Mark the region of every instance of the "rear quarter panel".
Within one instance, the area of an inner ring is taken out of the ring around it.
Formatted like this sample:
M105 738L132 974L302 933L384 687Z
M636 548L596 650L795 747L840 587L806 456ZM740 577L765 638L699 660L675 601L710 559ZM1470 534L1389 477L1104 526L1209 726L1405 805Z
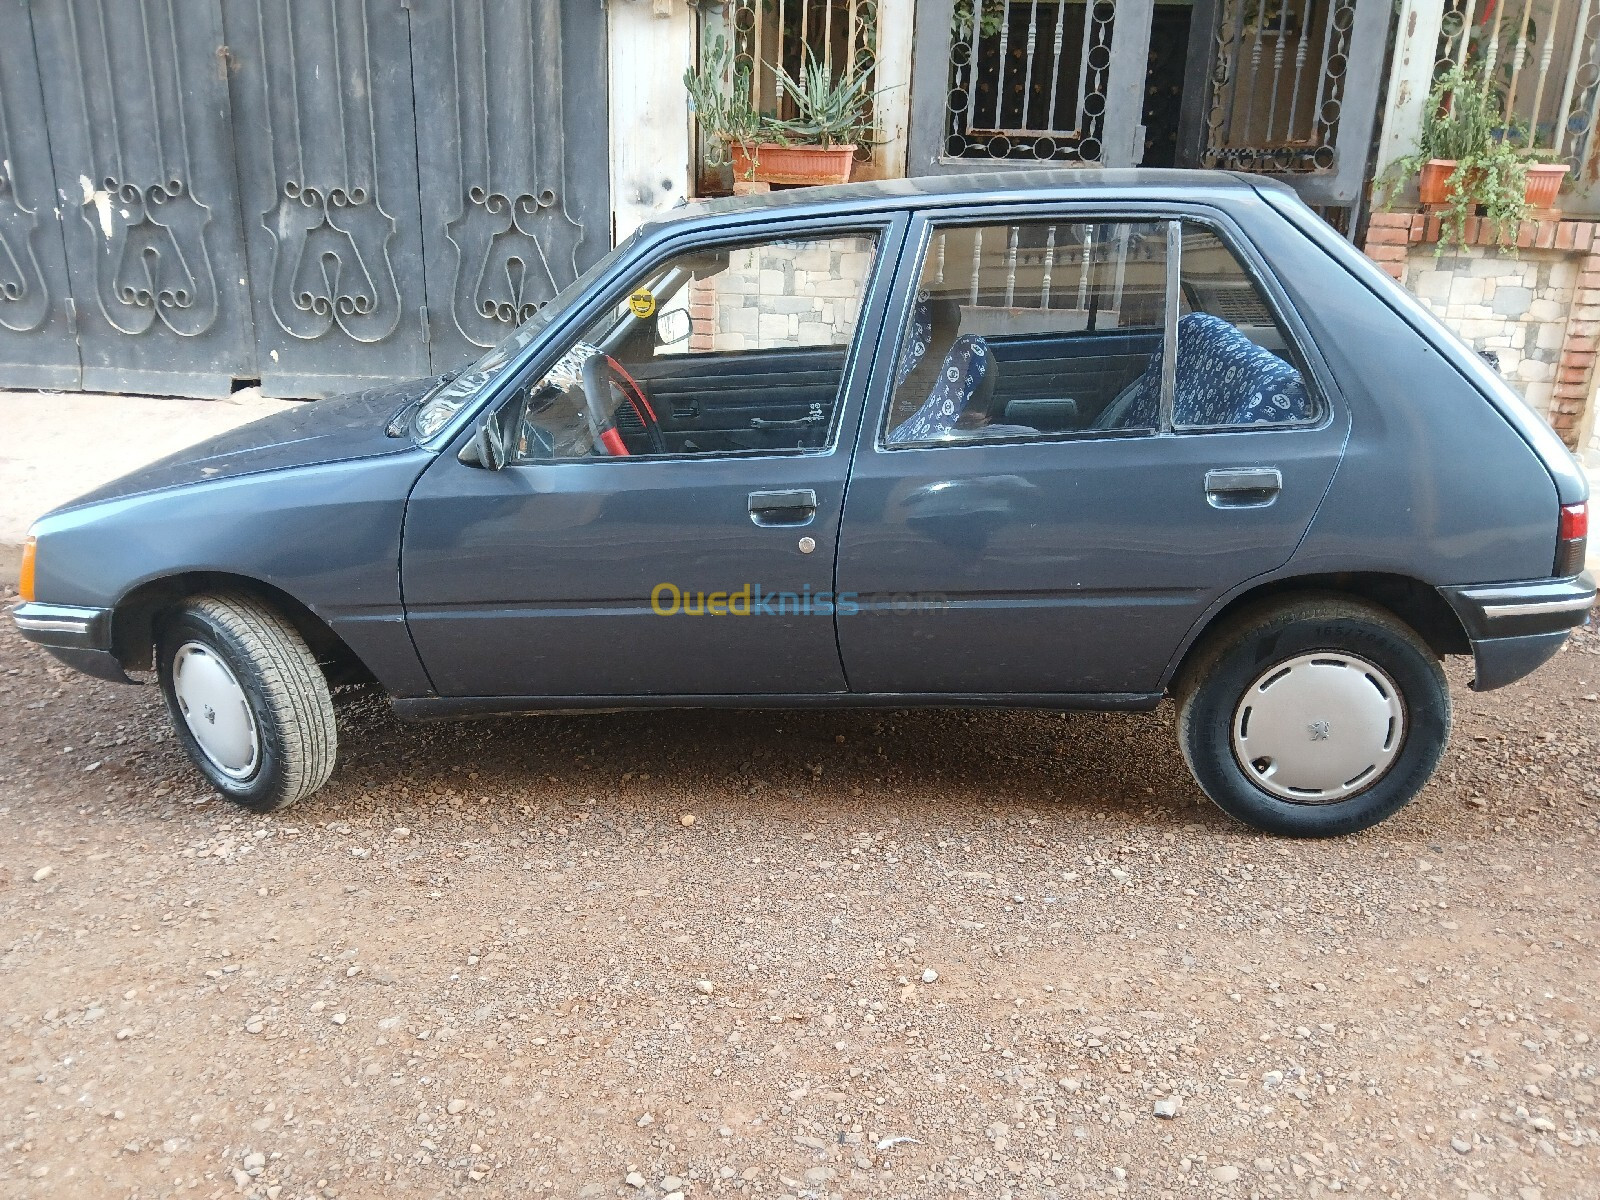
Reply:
M1269 205L1261 205L1243 220L1307 325L1350 408L1352 425L1347 450L1317 515L1283 575L1359 570L1395 573L1436 585L1538 578L1552 571L1559 503L1552 473L1515 428L1422 331L1409 324L1381 295Z

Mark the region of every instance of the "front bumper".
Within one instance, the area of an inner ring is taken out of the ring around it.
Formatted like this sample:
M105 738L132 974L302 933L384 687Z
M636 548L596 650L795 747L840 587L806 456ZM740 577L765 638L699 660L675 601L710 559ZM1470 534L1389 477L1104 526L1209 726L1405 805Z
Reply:
M1531 673L1558 652L1572 628L1587 623L1589 611L1596 601L1596 584L1588 572L1569 578L1469 586L1439 589L1462 621L1472 645L1477 670L1471 686L1480 692L1503 686Z
M129 680L113 651L111 611L106 609L32 602L27 602L14 609L12 614L19 633L27 640L44 647L60 660L73 668L96 677L125 683Z

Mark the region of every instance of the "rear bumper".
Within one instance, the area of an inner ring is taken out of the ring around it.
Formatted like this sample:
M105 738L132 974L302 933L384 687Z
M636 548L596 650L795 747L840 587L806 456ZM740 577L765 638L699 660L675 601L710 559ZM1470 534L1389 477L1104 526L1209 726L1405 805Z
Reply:
M111 610L85 607L29 602L16 607L11 615L22 637L49 650L58 659L77 670L96 677L125 683L129 680L111 648Z
M1476 670L1472 688L1482 691L1506 685L1531 673L1559 651L1571 629L1585 623L1596 598L1595 580L1587 573L1568 578L1439 589L1463 623L1473 648Z

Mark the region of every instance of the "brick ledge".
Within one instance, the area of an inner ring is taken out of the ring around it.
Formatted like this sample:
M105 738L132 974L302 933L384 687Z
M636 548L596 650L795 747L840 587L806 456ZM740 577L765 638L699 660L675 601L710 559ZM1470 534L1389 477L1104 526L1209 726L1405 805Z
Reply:
M1502 241L1493 222L1481 217L1468 217L1463 226L1463 240L1469 245L1515 247L1521 249L1542 249L1586 253L1593 247L1599 222L1588 219L1565 219L1558 217L1535 217L1520 223L1511 235ZM1427 212L1376 212L1369 217L1368 246L1433 244L1442 240L1443 219L1439 214Z

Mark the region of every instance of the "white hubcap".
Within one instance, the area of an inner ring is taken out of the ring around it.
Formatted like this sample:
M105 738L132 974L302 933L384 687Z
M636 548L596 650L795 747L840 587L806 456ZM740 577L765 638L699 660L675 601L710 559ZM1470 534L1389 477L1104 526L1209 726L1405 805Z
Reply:
M174 695L191 734L213 766L231 778L244 779L254 771L259 757L259 739L256 723L244 691L226 663L213 650L195 641L182 645L175 654L172 673Z
M1325 651L1301 655L1270 667L1249 686L1234 712L1231 743L1237 760L1249 779L1268 793L1293 803L1320 804L1342 800L1375 784L1392 766L1404 742L1404 707L1398 688L1382 669L1355 655Z

